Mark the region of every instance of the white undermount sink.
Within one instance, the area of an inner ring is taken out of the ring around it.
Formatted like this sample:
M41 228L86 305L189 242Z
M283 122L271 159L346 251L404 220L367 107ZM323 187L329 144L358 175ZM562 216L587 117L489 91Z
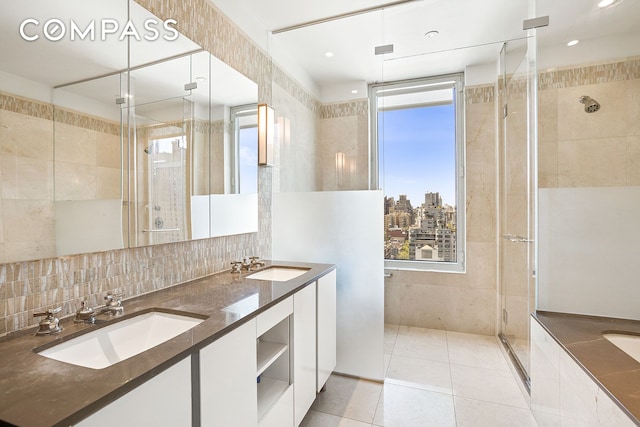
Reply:
M299 276L305 273L311 269L309 268L287 267L272 266L265 269L257 272L246 277L246 278L250 279L254 279L270 281L287 281Z
M53 359L75 365L96 369L102 369L143 352L164 342L192 328L202 322L201 318L156 311L151 311L100 328L41 351L37 354Z
M636 335L627 334L621 333L607 333L602 336L608 340L637 361L640 362L640 336Z

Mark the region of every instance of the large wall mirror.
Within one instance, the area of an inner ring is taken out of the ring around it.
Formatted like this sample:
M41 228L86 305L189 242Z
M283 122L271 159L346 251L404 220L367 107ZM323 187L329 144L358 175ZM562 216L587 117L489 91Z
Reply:
M16 173L12 184L2 179L2 226L13 233L0 232L0 262L11 262L252 232L258 230L257 183L257 161L247 164L257 146L257 138L252 130L257 126L257 85L168 26L133 1L65 0L63 9L56 0L40 9L41 1L29 0L22 14L15 12L5 26L17 28L24 19L32 17L39 22L25 27L27 35L40 35L38 40L27 42L20 38L3 38L17 46L1 48L12 55L22 67L0 65L0 76L21 82L14 92L4 84L0 89L4 98L21 99L28 105L33 99L25 88L32 84L51 87L52 117L24 117L18 112L0 111L2 177L12 164ZM51 16L86 29L95 16L110 17L123 26L128 22L141 31L141 40L72 40L48 41L43 27ZM10 191L20 180L29 178L27 169L20 171L18 165L42 169L37 178L40 191ZM54 62L48 74L36 61L40 57L62 57L68 66L57 69ZM36 139L42 152L37 156L39 163L35 163L18 146L32 143ZM146 41L142 32L148 20L155 20L158 38ZM9 213L9 207L22 209L24 214Z

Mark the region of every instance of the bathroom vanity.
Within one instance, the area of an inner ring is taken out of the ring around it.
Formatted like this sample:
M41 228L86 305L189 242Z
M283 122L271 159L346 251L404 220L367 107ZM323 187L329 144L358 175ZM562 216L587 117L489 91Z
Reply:
M35 336L34 331L0 340L0 420L20 426L182 425L205 426L294 426L300 423L336 365L336 266L325 264L268 262L257 271L223 272L124 301L125 314L95 325L74 323L72 318L60 320L64 330L58 335ZM204 319L184 332L140 353L100 369L84 367L43 356L38 353L120 321L148 315L148 311Z
M640 425L640 397L638 393L638 383L640 364L633 352L628 353L607 338L611 334L637 340L640 336L640 321L539 311L532 314L530 326L532 347L531 392L531 409L540 425L591 425L617 427L630 427Z

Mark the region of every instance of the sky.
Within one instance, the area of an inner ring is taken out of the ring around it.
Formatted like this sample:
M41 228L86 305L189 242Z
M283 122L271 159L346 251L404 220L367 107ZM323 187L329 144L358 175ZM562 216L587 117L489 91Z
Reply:
M424 203L424 194L428 192L439 192L445 204L455 206L455 127L454 104L379 112L380 164L382 169L380 177L385 196L398 199L400 194L406 194L414 208Z

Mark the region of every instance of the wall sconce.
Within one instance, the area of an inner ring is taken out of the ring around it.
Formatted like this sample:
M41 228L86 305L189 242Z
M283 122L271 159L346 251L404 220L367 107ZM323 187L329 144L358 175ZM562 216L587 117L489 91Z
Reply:
M273 108L266 104L258 104L258 166L273 165L274 131L274 112Z
M346 161L346 156L344 152L338 152L335 154L336 172L336 183L338 186L338 190L342 187L344 180L345 165Z

